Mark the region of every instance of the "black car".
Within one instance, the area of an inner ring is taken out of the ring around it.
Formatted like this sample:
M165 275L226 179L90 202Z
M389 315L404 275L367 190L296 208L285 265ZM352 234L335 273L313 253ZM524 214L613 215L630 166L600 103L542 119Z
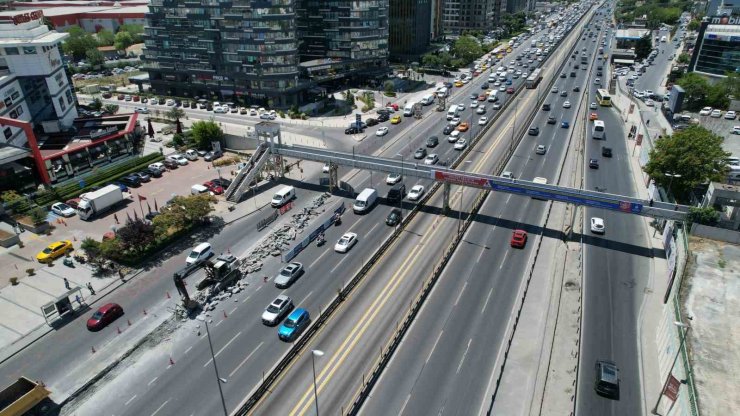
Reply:
M388 121L390 117L389 116L387 113L381 113L383 114L379 114L377 119L379 123L380 122L383 122Z
M141 181L139 177L135 175L129 175L123 177L119 179L120 182L129 187L137 187L141 186Z
M600 77L602 76L602 71L597 71L596 75Z
M443 131L443 134L448 135L452 133L455 129L455 126L449 124L447 125L446 125Z
M612 149L608 147L602 147L602 156L607 157L612 157Z
M580 92L580 88L579 86L575 86L573 89L573 92Z
M597 159L591 158L589 161L589 168L596 169L600 168L599 167L599 164Z
M488 83L484 83L481 85L481 89L485 89L484 90L489 88L489 84Z
M552 106L548 103L544 103L542 106L542 110L545 111L550 111L551 107Z
M358 127L352 127L345 129L345 134L349 135L352 134L358 134L362 132L362 130L357 128Z
M391 210L386 219L386 224L390 226L394 226L398 224L402 219L401 211L399 208L395 208Z
M378 124L378 120L377 120L374 118L368 118L366 121L367 126L373 126Z
M435 147L438 145L439 141L438 137L436 136L430 136L426 141L426 146L429 147Z
M414 154L414 159L422 159L426 157L427 153L426 149L422 147L421 147L417 149Z
M579 65L577 63L575 66L574 64L574 69L579 69Z
M537 136L539 133L539 127L531 127L530 129L529 127L528 134L531 136Z
M566 74L565 73L561 73L560 76L560 78L566 78Z
M139 177L140 181L143 182L149 182L151 179L151 175L147 172L149 171L140 171L142 172L138 172L131 174Z
M162 172L158 169L147 168L143 171L151 177L158 178L162 176Z
M227 179L223 178L216 178L212 180L211 181L211 182L224 188L225 189L229 187L231 183L231 181Z
M553 116L549 116L547 122L547 124L556 124L556 118Z

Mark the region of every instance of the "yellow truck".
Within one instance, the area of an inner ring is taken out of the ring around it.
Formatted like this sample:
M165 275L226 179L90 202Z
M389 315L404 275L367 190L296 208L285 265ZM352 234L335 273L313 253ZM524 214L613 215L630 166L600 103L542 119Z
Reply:
M1 391L0 392L0 416L40 416L50 410L51 402L47 399L51 392L45 388L43 384L36 382L24 377L20 377L19 379Z

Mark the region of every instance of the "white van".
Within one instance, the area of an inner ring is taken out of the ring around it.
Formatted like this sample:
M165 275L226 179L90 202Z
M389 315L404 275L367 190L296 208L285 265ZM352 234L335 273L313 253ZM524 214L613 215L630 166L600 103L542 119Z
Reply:
M458 105L453 104L450 107L447 114L447 120L451 120L458 115L458 111L459 109Z
M186 259L186 265L198 264L210 258L213 254L211 245L208 243L201 243L194 248L191 252Z
M276 208L282 206L288 202L295 198L295 188L292 186L285 186L276 192L273 197L271 201L271 206Z
M498 95L498 90L494 90L490 92L487 99L488 102L495 102L498 100L497 93Z
M191 161L199 160L198 159L198 155L196 151L191 149L189 150L187 150L184 154L185 158Z
M428 94L424 96L421 101L422 105L426 106L434 103L434 95L432 94Z
M366 213L371 209L377 200L377 191L372 188L365 188L357 197L353 205L353 211L358 214Z
M203 185L198 184L191 186L191 195L197 195L207 193L209 192L208 188Z
M605 136L605 123L601 120L595 120L593 126L593 130L592 135L593 139L603 139Z
M413 114L413 108L415 103L411 102L409 103L407 103L404 108L403 113L404 116L412 116Z

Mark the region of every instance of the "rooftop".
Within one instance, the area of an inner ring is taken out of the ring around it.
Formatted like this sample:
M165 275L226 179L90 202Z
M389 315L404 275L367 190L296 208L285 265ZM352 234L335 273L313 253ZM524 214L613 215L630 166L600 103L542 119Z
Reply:
M56 133L40 133L37 138L39 149L44 159L50 159L88 147L94 146L106 141L120 137L132 131L138 115L134 114L121 114L109 116L76 119L73 124L73 129Z

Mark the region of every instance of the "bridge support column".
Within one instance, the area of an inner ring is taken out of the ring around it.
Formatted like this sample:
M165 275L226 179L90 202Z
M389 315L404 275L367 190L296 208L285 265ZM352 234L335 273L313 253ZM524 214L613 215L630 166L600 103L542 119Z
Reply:
M447 182L446 181L443 185L443 213L446 214L450 211L449 198L450 196L451 184Z
M337 186L338 188L338 165L332 162L329 162L329 192L332 193Z

